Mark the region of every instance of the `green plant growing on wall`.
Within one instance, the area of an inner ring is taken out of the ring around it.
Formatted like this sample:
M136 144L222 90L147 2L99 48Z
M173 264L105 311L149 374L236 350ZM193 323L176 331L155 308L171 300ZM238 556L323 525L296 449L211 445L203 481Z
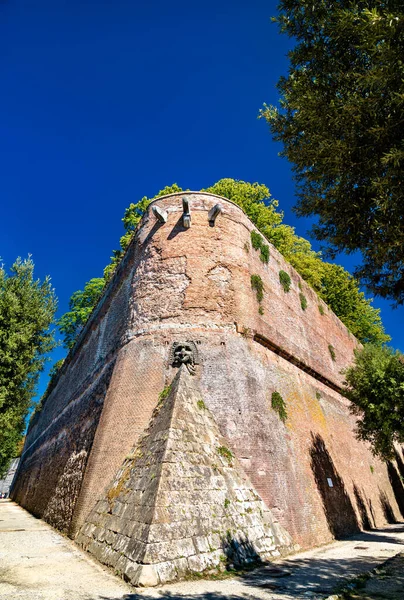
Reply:
M308 305L307 300L303 293L301 293L299 294L300 302L302 310L306 310L306 309Z
M205 410L206 408L206 406L203 400L198 400L197 403L198 408L201 410Z
M232 466L232 463L234 456L230 449L224 446L220 446L217 448L217 452L222 458L226 459L229 464L229 466Z
M319 303L318 307L320 314L323 316L325 313L323 306L320 304Z
M285 293L289 292L291 287L291 279L288 273L280 269L279 274L279 279Z
M317 390L316 395L316 399L319 400L321 399L321 395Z
M277 412L282 422L285 422L287 418L287 412L285 403L280 393L276 391L272 393L271 401L271 405L273 409Z
M262 305L260 305L258 309L258 313L262 316L264 313L264 309Z
M224 508L227 509L230 505L231 503L229 499L227 497L224 502Z
M250 250L248 242L245 242L243 247L245 252L248 254L249 254Z
M373 475L374 473L374 468L371 464L370 466L370 470Z
M261 247L262 241L262 237L259 233L254 230L252 230L250 235L251 239L251 242L252 246L255 250L259 250Z
M158 397L158 402L159 404L163 403L165 399L169 396L172 387L170 383L169 385L165 386L163 390L160 393Z
M336 362L336 355L334 347L330 344L328 346L329 351L332 361Z
M385 334L380 315L380 310L372 307L372 300L367 299L360 290L358 283L343 267L323 261L320 253L313 250L309 241L295 234L294 228L283 223L283 212L278 210L278 201L272 198L268 188L265 185L224 178L202 191L223 196L241 207L258 229L255 233L263 263L269 261L269 247L265 248L264 240L274 245L277 249L357 338L363 343L383 344L391 338ZM72 295L70 311L61 318L60 323L66 346L71 347L77 338L98 299L103 287L104 282L109 280L125 252L143 215L152 201L166 194L178 193L183 191L178 185L174 184L163 189L152 198L144 197L126 209L123 220L125 232L120 241L120 249L114 251L110 264L104 269L104 280L94 279L87 283L83 291L79 290ZM244 245L245 252L249 252L249 242ZM302 291L301 281L298 288Z
M256 292L257 301L260 303L262 302L264 294L263 295L264 290L264 287L263 282L260 276L256 274L252 274L254 275L251 275L251 286Z
M269 256L270 258L269 249L269 245L265 244L263 237L260 234L253 230L251 233L251 241L252 245L255 250L260 251L260 258L262 262L267 263L269 262Z

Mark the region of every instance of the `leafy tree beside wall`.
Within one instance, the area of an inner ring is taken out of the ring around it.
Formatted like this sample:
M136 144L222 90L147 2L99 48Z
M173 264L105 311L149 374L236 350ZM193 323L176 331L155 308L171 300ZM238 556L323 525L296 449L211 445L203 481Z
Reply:
M283 212L278 209L279 202L272 198L268 188L263 184L247 182L226 178L203 190L229 199L241 207L268 241L273 244L355 335L363 342L383 343L391 338L385 334L378 309L373 308L370 302L360 290L358 282L342 267L323 261L320 253L314 251L309 241L295 234L294 228L283 223ZM92 279L83 290L74 293L70 302L70 311L64 315L60 321L60 328L65 337L65 345L70 348L74 343L99 296L105 283L103 279ZM105 279L108 280L122 257L139 222L150 202L161 196L182 191L177 184L166 187L152 198L143 197L139 202L131 204L125 211L123 220L125 232L120 241L120 249L114 251L110 263L104 270Z
M58 322L59 328L64 337L65 346L70 349L74 344L80 332L100 297L106 282L104 278L92 278L85 286L83 290L76 291L71 297L69 303L69 311L62 316Z
M385 460L395 458L394 443L404 444L404 356L386 345L382 347L368 344L361 350L355 351L355 361L345 374L347 384L345 395L351 402L352 412L358 417L357 426L358 438L370 442L374 453Z
M34 264L31 258L25 260L17 259L8 273L4 267L0 267L0 477L4 474L8 467L10 459L17 455L25 426L25 421L37 385L39 374L43 369L47 355L55 346L54 332L50 330L57 306L57 300L49 278L45 278L42 282L34 279Z
M292 163L298 186L299 199L296 210L300 216L318 216L319 220L313 231L317 239L328 242L332 255L342 251L350 253L361 250L363 261L356 274L372 292L400 304L404 302L404 61L404 3L400 0L315 0L282 0L279 5L278 23L281 31L295 40L296 45L289 53L290 66L288 76L279 79L280 107L265 106L261 113L268 123L274 139L283 143L283 154Z

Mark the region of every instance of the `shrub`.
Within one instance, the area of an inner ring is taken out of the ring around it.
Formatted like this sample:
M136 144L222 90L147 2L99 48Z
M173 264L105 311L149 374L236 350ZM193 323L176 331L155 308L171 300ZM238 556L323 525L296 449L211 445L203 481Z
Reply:
M254 230L252 230L250 236L251 234L251 242L252 246L255 250L259 250L260 249L263 242L262 236Z
M276 391L272 393L271 401L271 405L273 409L277 412L282 422L285 422L287 418L287 414L286 407L282 396Z
M257 301L260 302L263 300L263 295L264 287L263 282L260 276L256 274L252 274L254 275L251 275L251 286L256 292Z
M270 258L269 249L269 245L265 244L264 239L260 234L253 230L251 233L251 241L252 245L255 250L260 250L260 258L262 262L267 263L269 262L269 256Z
M334 347L330 344L328 346L329 352L333 361L335 362L336 358L336 355Z
M308 305L307 300L303 293L301 293L299 294L300 302L302 310L306 310L307 306Z
M279 272L279 279L285 293L289 292L290 291L291 283L291 279L288 273L282 270L280 271Z

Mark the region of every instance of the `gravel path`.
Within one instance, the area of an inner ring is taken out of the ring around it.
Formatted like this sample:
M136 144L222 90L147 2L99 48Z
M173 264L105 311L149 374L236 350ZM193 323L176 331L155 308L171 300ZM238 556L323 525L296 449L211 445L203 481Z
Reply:
M141 600L145 598L159 598L163 600L241 600L259 598L263 600L286 600L321 599L331 594L334 587L344 579L356 576L375 567L404 549L404 524L394 525L384 529L359 534L351 539L299 554L242 576L220 580L201 580L183 582L145 590L131 588L111 573L94 562L70 541L59 534L49 526L9 500L0 500L0 600Z

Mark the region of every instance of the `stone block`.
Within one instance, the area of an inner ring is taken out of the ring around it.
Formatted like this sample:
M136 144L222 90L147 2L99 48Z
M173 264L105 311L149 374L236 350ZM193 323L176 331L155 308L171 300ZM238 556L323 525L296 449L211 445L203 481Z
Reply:
M165 562L154 565L161 584L163 584L172 581L177 578L178 575L176 567L173 561L169 561Z
M148 587L155 586L159 584L159 580L157 571L155 565L141 565L141 569L136 577L137 577L137 581L135 585L142 587Z

